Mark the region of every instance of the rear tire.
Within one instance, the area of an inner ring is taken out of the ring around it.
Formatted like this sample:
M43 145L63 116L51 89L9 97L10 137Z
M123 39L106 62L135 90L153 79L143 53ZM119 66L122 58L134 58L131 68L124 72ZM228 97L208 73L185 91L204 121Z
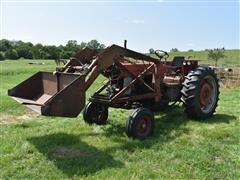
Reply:
M106 122L108 118L108 108L106 106L99 104L91 102L89 102L85 107L83 113L83 118L86 123L91 124L96 123L94 124L102 125L106 124Z
M153 134L154 128L154 116L152 112L149 109L145 108L138 108L130 115L126 125L126 132L129 138L130 137L140 139L142 140L148 137Z
M214 74L214 70L208 67L199 67L192 71L187 75L185 80L183 84L183 87L181 91L182 95L181 99L184 105L187 116L194 119L206 119L212 117L212 116L216 109L219 98L219 87L218 80L215 73Z

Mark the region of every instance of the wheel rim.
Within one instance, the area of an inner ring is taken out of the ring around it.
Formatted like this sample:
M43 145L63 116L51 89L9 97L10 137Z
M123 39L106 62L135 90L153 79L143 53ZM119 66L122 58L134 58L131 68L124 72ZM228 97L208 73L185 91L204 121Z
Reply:
M140 136L144 136L148 135L151 129L151 119L149 117L145 116L141 118L138 123L136 128L137 132Z
M202 81L200 87L200 91L199 96L201 109L203 113L209 113L214 107L216 102L217 92L217 85L215 79L211 76L206 76Z
M103 106L99 105L96 105L96 106L93 111L92 114L92 119L96 122L101 121L102 117L103 119L104 110L105 110Z

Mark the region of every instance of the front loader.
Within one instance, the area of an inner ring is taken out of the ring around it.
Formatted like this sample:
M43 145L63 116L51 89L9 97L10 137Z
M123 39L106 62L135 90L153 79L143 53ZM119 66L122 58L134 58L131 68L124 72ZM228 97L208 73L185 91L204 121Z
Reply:
M143 139L151 135L154 129L154 117L153 113L164 109L177 102L183 102L185 112L190 118L197 119L205 119L211 117L216 110L219 94L219 87L216 75L211 68L199 66L197 60L187 60L181 56L174 57L173 61L165 61L169 57L168 53L160 50L155 51L155 58L131 50L117 45L113 45L100 52L87 48L80 51L74 56L61 68L57 68L55 72L51 73L47 72L38 72L15 87L9 90L8 94L17 101L42 115L48 116L75 117L84 109L83 116L85 123L103 125L108 121L108 107L130 109L134 109L133 113L130 115L126 125L126 132L129 137ZM106 77L109 80L91 96L86 106L86 92L100 74Z

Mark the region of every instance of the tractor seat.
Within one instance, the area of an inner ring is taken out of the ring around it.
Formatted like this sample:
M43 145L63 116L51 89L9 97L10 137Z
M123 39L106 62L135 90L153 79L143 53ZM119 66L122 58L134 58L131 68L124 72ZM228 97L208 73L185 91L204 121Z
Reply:
M180 68L181 68L185 59L185 57L183 56L175 56L173 59L172 64L171 64L174 69L177 68L175 69Z

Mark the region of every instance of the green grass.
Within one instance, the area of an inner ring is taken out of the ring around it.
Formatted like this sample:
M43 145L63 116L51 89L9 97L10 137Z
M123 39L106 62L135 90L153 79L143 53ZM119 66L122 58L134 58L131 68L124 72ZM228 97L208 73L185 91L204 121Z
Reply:
M11 88L37 71L54 71L54 63L51 61L38 61L45 62L45 65L29 65L27 60L22 60L18 61L4 61L0 62L1 71L0 74L0 94L0 119L20 121L26 119L28 120L22 122L0 125L0 179L6 179L10 178L17 179L21 178L36 179L63 179L67 178L108 179L240 179L240 108L239 104L240 94L240 88L228 90L222 90L219 103L216 114L213 118L206 121L196 121L186 118L180 105L164 113L160 113L156 114L156 124L154 136L144 141L134 140L128 138L124 133L125 123L131 111L119 109L110 109L109 116L109 120L107 126L90 126L84 123L81 114L76 118L60 118L37 116L30 111L7 96L7 89ZM102 77L93 85L88 94L91 94L101 83Z

